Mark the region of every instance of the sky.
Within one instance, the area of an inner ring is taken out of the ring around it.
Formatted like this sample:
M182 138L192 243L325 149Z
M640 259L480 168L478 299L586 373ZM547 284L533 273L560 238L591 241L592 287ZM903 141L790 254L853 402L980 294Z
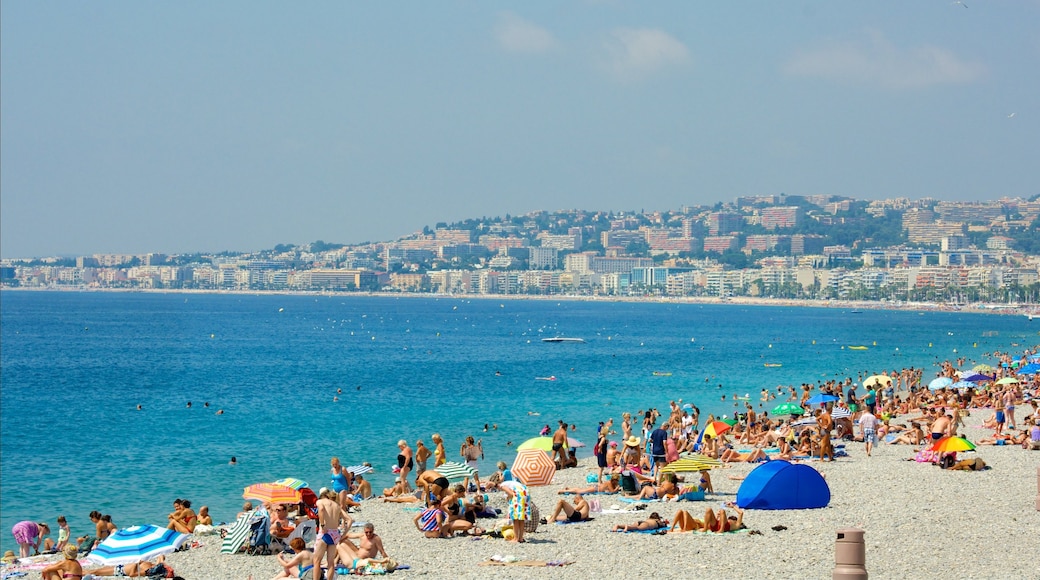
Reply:
M869 200L895 197L979 200L1040 194L1040 0L815 2L592 1L282 2L265 1L69 2L13 0L0 3L0 257L17 258L111 253L257 251L282 243L390 241L442 222L546 210L666 211L753 195L839 195Z

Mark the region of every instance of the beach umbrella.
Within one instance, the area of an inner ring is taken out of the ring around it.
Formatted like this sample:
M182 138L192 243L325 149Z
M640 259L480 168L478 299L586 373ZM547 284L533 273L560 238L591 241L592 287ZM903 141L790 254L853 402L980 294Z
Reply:
M153 559L158 556L172 553L192 537L190 535L150 525L142 525L120 529L113 533L89 553L87 559L100 564L113 566Z
M685 403L687 404L682 405L682 409L685 410L693 410L693 405L689 403Z
M511 471L518 480L528 486L542 486L550 484L556 472L556 464L545 451L538 449L525 449L519 451L512 465Z
M1018 369L1017 373L1020 374L1030 375L1037 374L1040 370L1040 364L1036 363L1030 363Z
M458 481L474 477L476 470L468 465L463 463L449 461L444 463L436 468L436 471L449 480L454 480Z
M836 419L851 417L851 412L848 408L842 407L836 407L831 411L831 416Z
M810 416L798 420L792 423L791 422L791 426L796 427L815 425L817 424L817 418Z
M839 400L839 397L831 394L823 393L818 393L807 400L805 404L812 405L820 405L832 402L835 402Z
M285 478L272 482L276 485L283 485L289 487L293 489L298 490L309 487L308 483L299 479L295 478Z
M723 433L731 429L732 426L722 421L714 421L707 424L703 431L705 435L710 435L713 437L717 437Z
M947 377L938 377L930 382L928 386L929 390L940 390L944 388L950 387L954 382L951 378Z
M660 469L660 473L691 473L713 468L721 465L721 461L704 455L687 453L679 459L664 466Z
M1040 354L1033 354L1028 356L1028 361L1031 362L1040 362Z
M961 451L973 451L977 448L968 440L958 436L948 436L939 440L928 449L931 451L941 453Z
M289 486L270 483L257 483L244 488L243 498L248 499L255 499L265 503L279 504L283 503L287 504L300 503L302 495L300 491Z
M892 382L891 376L883 375L874 375L866 378L862 383L864 387L875 386L881 386L886 387L891 386Z
M1007 385L1020 383L1018 379L1011 377L1006 377L995 382L998 385Z
M783 403L773 408L771 412L774 415L800 415L804 414L804 409L796 403L790 402Z
M972 370L977 372L984 373L993 372L993 367L989 365L985 364L980 364L973 367Z
M529 439L520 444L516 450L536 449L548 452L552 451L552 437L544 436L540 436ZM578 448L585 447L584 443L574 438L568 437L567 439L569 448Z
M369 473L373 471L373 467L370 465L356 465L348 466L344 469L349 472L356 476L365 474Z
M983 374L978 373L974 373L964 377L962 377L962 380L971 382L975 383L982 382L986 382L994 380L995 376L990 376Z

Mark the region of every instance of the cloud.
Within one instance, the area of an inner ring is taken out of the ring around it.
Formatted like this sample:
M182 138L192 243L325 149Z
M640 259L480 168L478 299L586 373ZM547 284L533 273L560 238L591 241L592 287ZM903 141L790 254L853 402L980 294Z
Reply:
M690 61L690 53L685 45L667 33L657 29L617 29L611 32L605 46L607 57L603 68L618 79L624 81L634 80L659 71L669 66L682 65Z
M535 54L548 52L556 46L557 42L553 35L547 30L514 14L504 13L500 18L495 30L496 38L499 44L506 52L519 53Z
M936 46L926 45L909 48L901 48L894 45L880 32L868 30L864 39L835 43L798 54L783 66L783 71L789 75L830 79L853 84L875 85L888 89L917 89L946 84L963 84L975 81L985 73L985 67L979 63L962 60L950 51Z

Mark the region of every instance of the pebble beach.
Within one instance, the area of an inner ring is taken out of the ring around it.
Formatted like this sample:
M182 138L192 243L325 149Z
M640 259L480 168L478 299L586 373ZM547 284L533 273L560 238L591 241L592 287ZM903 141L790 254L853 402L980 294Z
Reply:
M717 509L735 497L741 481L757 464L734 464L711 471L715 492L702 501L644 502L645 512L608 494L599 496L604 510L621 513L595 513L593 521L569 525L545 524L522 545L493 538L424 539L413 527L414 507L367 499L353 519L374 524L391 557L410 568L393 572L394 577L455 578L511 578L516 576L573 579L612 577L627 573L669 578L830 578L834 569L837 530L854 527L864 531L867 571L872 578L1037 578L1040 514L1037 508L1039 453L1016 446L980 446L976 452L991 468L984 471L945 471L933 465L910 461L916 446L882 444L867 458L862 443L848 442L847 455L832 462L808 462L825 476L831 491L831 502L826 508L809 510L747 510L743 520L749 530L726 534L674 533L663 535L609 532L613 524L637 522L652 510L671 520L678 509L686 509L699 518L707 507ZM184 579L271 579L281 571L274 556L220 555L220 536L197 536L200 547L170 555L167 560ZM530 488L543 517L550 515L562 486L584 486L586 475L593 472L594 458L585 458L578 467L558 472L552 486ZM519 560L571 562L559 567L482 566L494 556L513 556ZM993 411L973 409L962 432L975 442L993 432L979 426ZM490 504L501 509L507 504L502 493L490 493ZM481 519L479 525L494 529L494 519ZM17 567L4 568L4 578Z

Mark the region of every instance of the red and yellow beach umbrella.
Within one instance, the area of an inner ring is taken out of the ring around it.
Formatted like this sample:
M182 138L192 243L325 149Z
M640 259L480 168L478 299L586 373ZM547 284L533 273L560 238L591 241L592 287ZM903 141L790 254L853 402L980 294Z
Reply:
M546 452L538 449L524 449L519 451L512 465L512 473L519 481L528 486L542 486L550 484L556 472L556 467L555 463Z
M708 423L703 432L705 435L709 435L714 438L731 429L730 425L721 421L713 421Z

